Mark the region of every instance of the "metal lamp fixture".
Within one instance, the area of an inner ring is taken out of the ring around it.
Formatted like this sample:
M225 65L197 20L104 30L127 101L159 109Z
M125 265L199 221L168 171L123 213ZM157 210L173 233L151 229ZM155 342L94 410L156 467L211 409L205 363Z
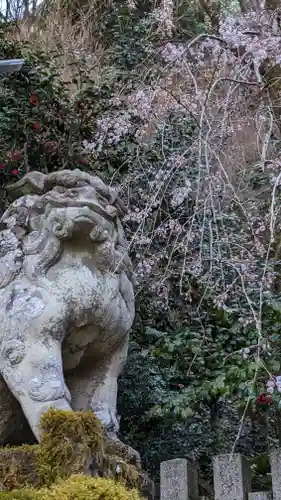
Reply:
M24 59L10 59L8 60L0 60L0 74L7 74L16 72L20 70L22 66L25 61Z

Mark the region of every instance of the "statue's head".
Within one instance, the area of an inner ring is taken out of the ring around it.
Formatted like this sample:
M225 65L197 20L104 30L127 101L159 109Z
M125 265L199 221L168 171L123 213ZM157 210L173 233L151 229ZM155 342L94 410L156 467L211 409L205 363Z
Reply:
M4 213L1 219L3 229L0 233L0 287L6 286L21 270L32 280L45 275L50 267L59 260L62 252L71 248L78 252L86 251L91 253L97 267L103 271L118 272L124 270L131 282L133 278L131 262L128 256L128 245L120 222L126 210L124 206L114 190L104 184L100 178L76 169L72 171L65 170L45 175L38 172L30 172L8 189L19 196Z

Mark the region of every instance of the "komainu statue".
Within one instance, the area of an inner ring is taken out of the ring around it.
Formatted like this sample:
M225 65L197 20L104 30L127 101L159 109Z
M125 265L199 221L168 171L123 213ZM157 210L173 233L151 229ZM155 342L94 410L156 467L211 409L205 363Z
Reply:
M0 443L7 441L20 422L14 415L16 403L19 411L23 412L34 435L40 440L39 422L41 414L51 408L79 411L91 409L99 418L112 438L117 440L119 422L116 411L117 380L126 358L129 332L134 318L134 277L128 251L128 246L120 221L126 210L114 190L108 187L97 177L78 170L65 170L46 175L38 172L30 172L9 188L19 196L2 216L0 238L0 355Z

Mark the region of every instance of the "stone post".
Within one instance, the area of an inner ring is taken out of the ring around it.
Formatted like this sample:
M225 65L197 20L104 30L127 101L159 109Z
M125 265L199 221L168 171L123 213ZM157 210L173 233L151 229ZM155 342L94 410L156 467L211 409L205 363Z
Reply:
M162 462L160 467L161 483L160 490L161 500L189 500L194 498L197 499L199 494L198 489L198 477L197 468L189 463L186 459L175 459L163 462Z
M272 493L270 492L255 492L253 493L249 493L248 498L248 500L272 500Z
M272 481L273 499L276 500L281 500L281 449L277 448L270 453L270 457L271 473Z
M247 493L251 491L251 473L249 465L245 458L238 454L219 455L213 459L214 478L215 500L247 500Z
M155 498L155 486L154 482L150 479L147 473L142 473L140 479L141 481L140 486L140 490L144 498L148 500L154 500Z

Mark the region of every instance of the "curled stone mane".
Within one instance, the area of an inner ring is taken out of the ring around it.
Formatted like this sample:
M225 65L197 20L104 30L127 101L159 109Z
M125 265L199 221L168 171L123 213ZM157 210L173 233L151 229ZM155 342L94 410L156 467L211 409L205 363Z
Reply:
M8 188L10 192L20 197L15 200L2 216L1 221L3 229L0 233L0 288L4 288L17 276L21 273L34 282L43 278L47 272L59 259L63 250L63 242L74 238L75 234L83 232L94 244L95 259L102 271L118 272L125 271L131 282L134 280L131 263L127 253L128 245L120 221L127 211L114 190L105 185L100 178L77 170L65 170L45 175L39 172L30 172L19 181Z

